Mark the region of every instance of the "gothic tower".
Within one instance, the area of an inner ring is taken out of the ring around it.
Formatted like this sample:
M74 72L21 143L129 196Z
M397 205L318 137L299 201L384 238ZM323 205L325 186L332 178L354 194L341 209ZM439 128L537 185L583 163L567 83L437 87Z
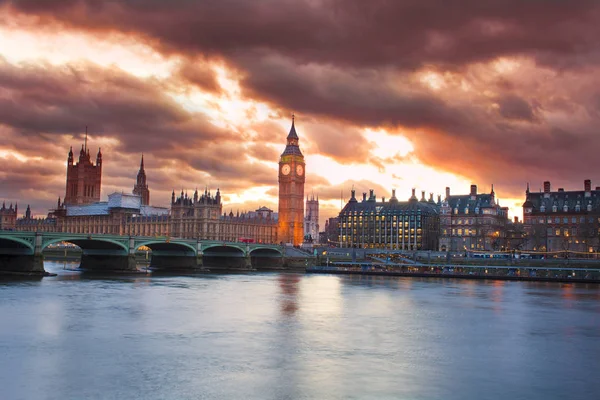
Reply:
M294 120L294 116L292 116L292 125L288 135L286 148L280 157L279 166L279 180L278 241L285 243L291 243L294 245L300 245L303 241L304 204L305 162L302 154L298 145L299 139L295 129Z
M305 240L311 243L319 243L319 204L318 195L315 200L314 192L311 198L306 197L306 204L304 226L304 232Z
M71 147L68 155L67 168L66 191L64 203L68 205L75 204L86 204L100 201L102 166L102 154L99 148L97 155L96 165L92 164L89 148L87 148L87 130L86 132L85 142L81 149L78 162L74 163L73 151Z
M146 175L144 167L144 160L142 155L139 171L137 175L137 179L133 189L133 194L141 197L142 201L142 205L149 205L149 196L150 196L148 187L146 179Z

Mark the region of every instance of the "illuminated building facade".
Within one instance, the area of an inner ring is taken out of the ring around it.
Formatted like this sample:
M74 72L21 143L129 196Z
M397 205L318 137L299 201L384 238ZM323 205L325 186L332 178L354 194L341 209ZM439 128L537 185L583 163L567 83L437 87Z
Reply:
M549 181L544 182L543 191L537 192L530 192L528 184L526 192L526 197L523 207L523 225L526 237L525 249L536 251L559 252L563 251L594 252L600 250L600 186L592 190L591 180L585 180L583 190L573 191L565 191L562 187L555 191L551 191L551 185Z
M408 201L402 202L397 199L393 189L391 198L386 202L384 197L378 202L372 189L368 199L365 192L361 202L357 201L354 189L351 193L351 198L339 214L339 238L341 247L372 248L398 250L437 250L439 239L439 217L438 208L432 199L426 201L424 193L420 201L415 195L415 189Z
M299 148L299 138L296 132L294 122L294 117L292 117L292 125L288 135L286 148L280 157L279 166L279 208L278 237L280 242L296 245L301 245L303 241L304 235L303 222L304 224L304 206L303 202L304 198L305 166L304 157Z
M444 251L483 251L504 250L506 246L506 231L508 223L508 208L500 206L496 200L493 184L490 193L477 193L477 185L471 185L470 193L466 195L450 195L450 188L446 188L446 196L440 207L440 233L439 250Z

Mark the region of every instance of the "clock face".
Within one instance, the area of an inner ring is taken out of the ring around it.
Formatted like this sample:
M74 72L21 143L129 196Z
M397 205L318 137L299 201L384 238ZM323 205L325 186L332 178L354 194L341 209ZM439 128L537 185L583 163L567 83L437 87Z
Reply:
M297 175L302 176L304 172L304 169L302 165L297 165L296 170Z
M281 170L284 175L289 175L291 169L289 164L284 164Z

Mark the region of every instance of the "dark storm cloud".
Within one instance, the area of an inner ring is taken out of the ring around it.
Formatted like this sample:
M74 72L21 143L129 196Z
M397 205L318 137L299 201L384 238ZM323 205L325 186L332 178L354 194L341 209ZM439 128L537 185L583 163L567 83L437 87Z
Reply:
M278 112L293 110L322 122L352 126L394 128L415 143L415 156L429 164L481 182L494 182L510 187L510 194L520 193L522 182L552 175L560 179L576 178L600 167L594 149L600 145L595 129L599 122L597 98L590 88L598 86L600 19L600 2L593 0L468 0L456 3L445 0L413 0L395 1L331 0L311 1L283 0L169 1L34 0L2 1L15 14L35 17L26 23L54 29L75 29L96 34L117 32L134 35L164 53L182 55L191 62L180 67L178 76L205 90L218 90L210 71L192 63L197 58L222 61L239 77L245 97L269 102ZM184 143L176 149L185 148L191 130L213 140L221 135L214 127L198 121L176 105L146 81L124 79L108 82L110 96L123 92L122 103L114 105L115 118L123 121L129 144L141 142L140 131L148 148L170 149L160 134L165 126ZM38 79L33 73L16 89L0 77L0 87L7 85L12 98L23 92L36 111L36 119L10 102L7 96L0 96L0 117L23 131L75 132L90 119L111 120L113 113L96 115L85 107L87 97L61 85L62 79ZM555 72L540 80L534 72L525 81L499 77L497 82L480 80L468 69L473 65L494 61L503 56L530 59L537 68ZM365 138L356 134L344 141L342 132L329 132L319 136L307 133L308 143L317 151L344 162L354 155L381 167L384 161L368 156ZM453 93L431 90L412 75L422 69L461 74L472 91L465 95L458 84ZM223 179L234 179L239 167L224 168L210 155L194 164L199 168L218 169ZM72 72L71 85L80 90L91 77ZM52 95L67 90L68 96L58 96L58 110L45 107ZM104 109L113 110L102 95L94 100ZM268 131L260 134L272 143L279 143ZM110 122L103 122L100 129L111 134ZM77 114L63 115L72 108Z
M16 66L0 60L0 124L11 127L24 135L44 133L51 134L81 134L88 125L93 134L116 138L127 151L151 151L160 152L180 146L198 144L221 138L227 138L228 134L216 128L206 121L203 115L189 113L162 91L159 83L134 77L118 69L104 69L90 64L70 65L62 67L36 64Z
M398 1L376 0L323 0L319 1L279 0L252 1L240 0L202 1L176 0L167 2L160 0L147 1L131 0L0 0L19 12L40 17L43 24L55 21L80 29L95 31L117 31L140 34L166 51L207 54L219 56L241 50L264 49L292 57L300 61L327 64L371 66L391 65L412 68L431 63L455 65L490 59L502 55L536 51L545 56L550 54L565 55L596 52L598 2L594 0L563 1L559 0L469 0L453 3L443 0L408 0Z
M513 95L504 96L498 100L499 108L499 112L502 117L509 119L532 121L534 118L534 114L533 110L531 106L527 101L520 97Z

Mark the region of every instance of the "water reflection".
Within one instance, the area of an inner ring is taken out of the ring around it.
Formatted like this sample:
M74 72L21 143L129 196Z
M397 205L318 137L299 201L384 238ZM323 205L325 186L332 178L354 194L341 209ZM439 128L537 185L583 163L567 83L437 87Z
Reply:
M60 275L37 282L5 282L0 285L0 355L0 383L2 399L89 398L207 398L310 399L351 398L462 399L467 398L586 399L599 397L600 381L596 379L600 356L600 291L596 285L523 282L463 281L444 279L282 274L196 275L192 276L146 275L105 276L66 270L60 263L47 266Z

